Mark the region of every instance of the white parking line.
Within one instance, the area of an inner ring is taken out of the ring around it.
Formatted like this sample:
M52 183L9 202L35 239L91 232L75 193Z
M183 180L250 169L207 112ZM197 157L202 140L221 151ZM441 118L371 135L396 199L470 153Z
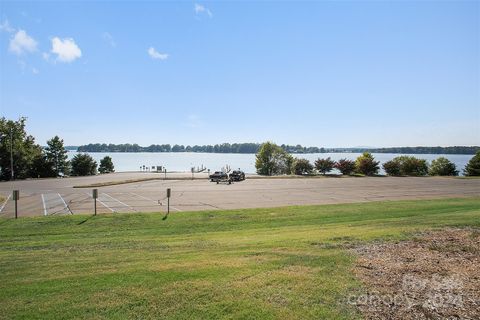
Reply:
M47 211L45 201L44 194L41 194L42 201L44 210L44 216L47 216Z
M62 201L65 207L65 209L66 209L71 213L69 214L73 214L73 213L67 205L65 201L59 193L56 194L60 197L60 198Z
M103 202L98 198L97 197L97 201L101 203L101 204L112 212L114 213L116 212L115 210L111 208ZM90 197L92 197L89 193L85 193Z
M183 211L175 207L170 205L171 208L179 212Z
M0 209L0 212L2 212L7 203L11 196L11 195L10 193L5 201L2 205Z
M135 209L128 205L113 197L105 193L102 194L106 196L107 196L115 201L116 201L121 204L133 210L133 211L137 211Z
M159 202L159 200L155 200L150 198L139 195L135 193L130 193L133 195L137 196L146 200L152 201L160 205L163 205L163 202ZM171 208L179 212L183 211L175 207L170 205Z
M139 195L135 193L130 193L133 195L144 199L145 200L152 201L158 204L158 201L147 197L145 197L141 195Z

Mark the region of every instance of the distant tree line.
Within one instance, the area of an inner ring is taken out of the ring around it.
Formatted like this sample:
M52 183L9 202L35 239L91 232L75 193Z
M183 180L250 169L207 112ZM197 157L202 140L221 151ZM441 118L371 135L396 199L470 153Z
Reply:
M175 144L173 146L169 144L153 145L145 147L140 146L137 144L102 144L98 143L79 146L77 149L78 152L192 152L215 153L229 153L252 154L257 153L261 145L257 143L225 143L213 145L201 145L187 146ZM300 145L281 145L281 148L290 153L317 153L326 152L324 148L310 147L304 147Z
M399 147L381 148L359 149L349 149L349 152L357 152L361 153L365 152L378 153L409 154L472 154L476 154L476 152L480 151L480 146L467 146L435 147L429 147L419 146L417 147Z
M169 144L153 145L143 147L136 144L103 144L98 143L94 144L82 145L77 148L77 152L191 152L214 153L225 153L256 154L259 150L262 144L254 143L225 143L213 145L201 145L187 146L175 144L173 146ZM342 153L361 153L365 152L376 153L420 154L474 154L480 150L480 147L476 146L433 147L406 147L384 148L331 148L305 147L301 145L287 145L283 144L278 147L291 154L339 152Z
M271 176L274 175L313 175L318 173L325 175L336 168L343 175L357 174L367 176L371 176L378 175L380 168L380 162L375 160L371 153L365 152L355 160L341 159L337 161L333 161L330 157L326 158L319 158L312 164L306 159L296 158L279 146L271 142L267 142L262 144L256 156L255 166L258 174ZM409 156L402 155L384 163L382 166L387 175L394 176L457 176L459 173L454 163L443 157L439 157L428 164L427 160ZM463 173L467 176L480 176L480 149L463 169Z

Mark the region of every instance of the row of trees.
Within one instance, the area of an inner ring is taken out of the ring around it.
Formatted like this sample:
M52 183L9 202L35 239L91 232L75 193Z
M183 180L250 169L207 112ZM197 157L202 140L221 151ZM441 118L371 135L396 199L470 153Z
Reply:
M306 159L295 158L279 146L270 142L262 144L257 154L255 166L259 175L270 175L293 174L300 175L311 174L315 171L324 175L335 169L339 171L344 175L349 175L355 173L370 176L377 175L380 169L380 162L375 160L371 153L365 152L355 160L342 159L335 161L330 158L318 159L312 164ZM458 172L454 163L443 157L436 158L429 166L426 160L416 158L412 156L400 156L386 162L382 166L387 174L393 176L423 176L427 175L456 176ZM472 158L465 168L463 173L467 176L476 176L480 175L480 150L476 155Z
M212 145L201 145L187 146L175 144L173 146L169 144L153 145L145 147L140 146L137 144L100 144L98 143L79 146L77 150L79 152L192 152L215 153L229 153L252 154L257 153L261 145L257 143L227 143ZM325 152L325 148L309 147L304 147L300 145L293 146L291 145L282 145L280 147L289 153L318 153Z
M90 156L81 154L77 155L70 161L68 161L67 150L65 149L63 140L56 136L47 141L47 146L44 148L35 143L34 137L26 133L25 126L26 118L22 117L18 121L8 120L3 117L0 120L0 179L3 180L48 177L55 177L71 175L80 175L95 174L97 169L97 164ZM113 172L114 168L110 157L106 157L100 162L99 172Z
M253 143L227 143L212 145L197 145L191 146L163 144L159 145L152 145L145 147L140 146L137 144L102 144L98 143L79 146L77 152L192 152L215 153L242 153L240 154L256 153L260 150L261 144ZM357 153L367 152L376 153L425 154L473 154L480 150L480 147L457 146L451 147L406 147L384 148L375 149L371 148L329 148L307 147L300 145L287 145L283 144L279 147L291 154L336 152Z

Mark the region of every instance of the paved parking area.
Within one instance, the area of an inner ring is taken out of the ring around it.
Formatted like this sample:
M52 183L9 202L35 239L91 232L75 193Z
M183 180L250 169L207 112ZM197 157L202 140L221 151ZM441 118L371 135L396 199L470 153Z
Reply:
M156 180L103 187L98 188L97 213L111 213L162 212L166 211L166 188L172 188L171 212L184 211L268 207L295 205L346 203L387 200L418 199L480 196L480 179L469 179L430 177L413 178L369 177L367 178L314 178L292 179L249 179L229 185L212 183L205 179L197 180ZM14 216L14 204L10 195L13 188L20 189L19 216L82 214L93 213L92 188L73 188L74 185L129 178L134 174L120 174L107 176L23 181L0 183L0 194L7 199L0 206L0 216L9 217Z

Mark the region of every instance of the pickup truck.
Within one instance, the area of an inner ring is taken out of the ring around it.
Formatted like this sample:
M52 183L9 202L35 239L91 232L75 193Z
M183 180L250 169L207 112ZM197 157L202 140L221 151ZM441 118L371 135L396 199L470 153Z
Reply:
M245 174L244 172L239 170L236 170L231 173L230 174L230 179L233 181L241 181L245 180Z
M222 181L229 180L228 175L227 173L219 171L217 171L215 172L209 176L210 181L213 182L217 182Z

